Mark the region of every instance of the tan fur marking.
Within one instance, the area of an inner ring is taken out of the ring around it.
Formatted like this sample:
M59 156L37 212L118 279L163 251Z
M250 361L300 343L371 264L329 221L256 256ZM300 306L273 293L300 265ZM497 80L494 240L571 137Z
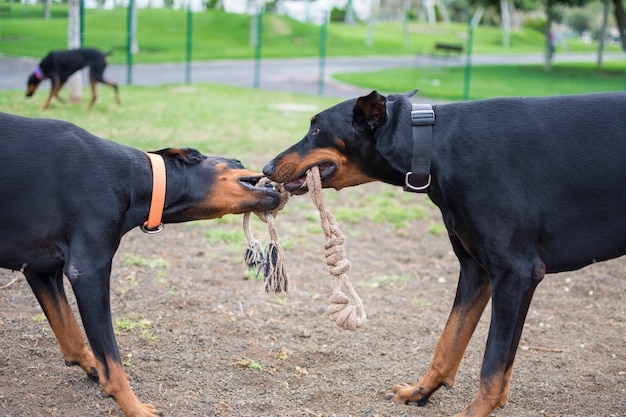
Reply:
M441 385L454 386L458 370L466 348L491 294L490 286L486 286L472 305L453 308L446 325L435 350L431 367L425 376L414 385L401 384L387 391L386 394L393 393L393 401L402 404L409 402L416 402L437 390Z
M96 362L100 377L100 383L104 391L116 401L126 416L137 416L154 417L162 415L152 404L147 404L141 403L130 387L129 382L129 376L125 371L123 365L110 358L106 357L106 366L100 362Z
M295 179L305 174L306 170L313 166L326 162L331 162L336 166L336 170L328 180L323 181L323 187L328 188L334 188L338 190L349 186L353 186L369 182L375 181L375 179L368 176L359 169L356 164L347 159L344 155L334 149L325 148L321 149L316 149L309 153L304 158L300 158L295 152L283 156L275 170L274 177L280 182L287 182Z
M260 189L251 189L246 187L239 182L239 179L243 177L252 177L262 175L257 172L244 169L229 169L225 163L221 163L216 166L218 171L216 179L216 184L211 188L212 192L205 197L198 205L186 212L186 215L195 220L219 218L227 214L240 214L250 211L258 205L259 201L259 194L264 191Z
M59 300L53 300L42 294L41 303L54 334L60 346L66 364L70 365L77 364L90 375L95 376L96 363L93 354L88 350L80 329L72 312L65 299L61 297ZM60 308L55 307L58 304Z

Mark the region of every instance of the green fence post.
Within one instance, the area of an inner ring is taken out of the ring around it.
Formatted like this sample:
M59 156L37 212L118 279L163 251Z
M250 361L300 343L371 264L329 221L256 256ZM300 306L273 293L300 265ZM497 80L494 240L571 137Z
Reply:
M473 40L473 34L475 29L479 23L482 18L484 11L484 6L479 6L471 19L468 23L468 34L466 50L466 57L465 76L464 83L463 100L468 100L469 96L471 65L471 60Z
M318 84L318 95L322 96L324 93L324 88L325 80L324 82L325 66L326 45L327 31L327 25L329 18L329 12L327 12L324 17L324 20L321 26L320 31L320 64Z
M80 47L84 47L84 29L85 13L85 9L84 0L80 0L79 3L79 31L80 43Z
M186 64L185 81L188 85L191 81L191 65L192 43L192 19L191 2L189 0L187 10L187 19L186 42Z
M127 25L127 84L130 85L132 84L132 31L131 33L132 27L132 13L134 0L129 0L128 8Z
M254 88L258 89L260 86L260 67L261 61L262 27L262 20L263 6L259 6L259 8L256 17L257 20L256 25L256 31L255 58L254 81Z
M463 100L469 100L469 92L471 72L471 52L473 40L473 28L470 20L468 23L468 35L466 49L466 61L464 75L464 79Z

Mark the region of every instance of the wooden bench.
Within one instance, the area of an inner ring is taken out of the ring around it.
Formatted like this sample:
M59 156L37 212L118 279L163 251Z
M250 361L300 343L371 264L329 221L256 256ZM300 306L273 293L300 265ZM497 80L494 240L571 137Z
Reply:
M436 43L434 47L434 49L435 53L439 51L443 51L446 55L450 54L454 54L459 55L461 54L463 50L463 46L461 45L452 44L440 43Z

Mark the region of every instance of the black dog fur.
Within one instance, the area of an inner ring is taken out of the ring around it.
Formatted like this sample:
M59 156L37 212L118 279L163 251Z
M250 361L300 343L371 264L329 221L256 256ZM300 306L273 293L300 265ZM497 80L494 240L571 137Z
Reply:
M47 109L50 105L53 98L63 101L58 94L70 76L79 70L88 66L90 71L89 75L92 97L89 104L90 109L97 99L96 84L101 83L111 86L114 91L117 104L120 104L118 88L117 84L113 82L105 80L103 75L107 64L106 60L110 52L106 53L96 49L90 48L82 48L78 49L50 51L40 62L28 79L26 96L31 97L35 92L41 81L49 78L51 82L51 88L50 93L42 109Z
M430 198L440 209L453 248L460 262L460 273L456 295L450 316L436 349L430 371L414 385L401 384L384 391L385 397L402 404L424 405L438 388L453 385L468 342L488 301L492 301L491 323L483 361L478 392L459 416L486 416L507 402L514 359L533 293L545 274L578 269L590 264L626 254L626 93L619 92L537 98L505 98L433 105L436 120L433 129ZM306 192L303 175L311 166L319 165L324 186L338 189L376 180L399 186L404 185L406 173L411 170L412 136L410 93L384 97L374 91L367 96L343 102L312 117L309 131L303 139L277 156L264 167L264 173L296 194Z
M66 364L81 366L89 376L99 381L105 392L114 398L128 417L150 417L162 414L150 404L142 404L131 390L120 356L112 327L109 288L112 260L124 233L144 223L148 216L153 188L151 163L144 152L99 138L70 123L47 119L33 119L0 113L0 267L23 272L48 319L61 348ZM192 220L218 218L225 214L274 209L279 203L280 197L274 189L254 187L261 175L245 169L238 160L204 156L195 149L165 149L155 152L164 158L167 181L163 223L176 223ZM76 297L85 332L93 353L88 351L77 323L70 310L63 286L63 274L68 278Z

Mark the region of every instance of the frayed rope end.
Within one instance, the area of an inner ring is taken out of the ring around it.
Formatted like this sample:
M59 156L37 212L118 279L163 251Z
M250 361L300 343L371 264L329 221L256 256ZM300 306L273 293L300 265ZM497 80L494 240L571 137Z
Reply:
M248 242L244 255L244 263L246 267L250 270L258 270L262 267L264 262L264 258L263 249L259 241L254 239Z
M270 241L266 250L265 258L263 264L264 279L266 292L275 294L278 293L286 293L289 289L289 278L286 270L283 250L281 245L276 241Z

